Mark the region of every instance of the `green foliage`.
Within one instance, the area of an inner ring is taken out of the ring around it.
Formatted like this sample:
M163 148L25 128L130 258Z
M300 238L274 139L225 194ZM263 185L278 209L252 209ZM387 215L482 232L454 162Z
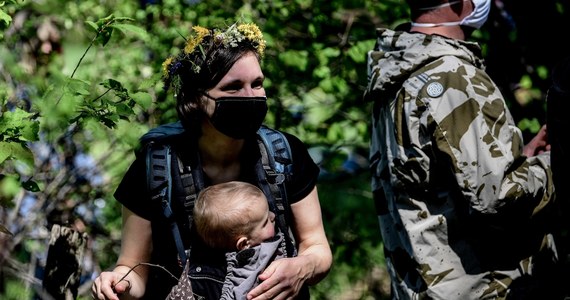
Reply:
M12 11L14 5L12 5L17 3L17 0L7 0L9 1L4 1L0 2L0 41L2 40L4 36L3 32L12 22L12 18L10 14Z
M23 285L19 282L12 281L7 283L6 290L5 294L2 297L2 299L9 300L15 300L32 299L32 292L30 289L26 289L24 285Z
M31 167L34 165L32 152L30 150L26 145L27 142L38 140L38 135L39 125L37 121L32 120L32 114L18 108L14 109L16 110L3 112L0 122L0 166L8 159L13 159L23 163Z
M388 299L388 293L385 282L387 274L381 271L385 263L377 218L374 213L375 209L371 194L368 190L369 181L367 171L359 174L350 174L330 180L322 180L318 187L320 199L323 203L322 208L324 223L328 239L334 254L334 264L328 276L319 284L311 288L311 295L316 299ZM354 287L362 286L361 294L355 294ZM338 295L348 295L346 298ZM331 297L335 294L339 297Z

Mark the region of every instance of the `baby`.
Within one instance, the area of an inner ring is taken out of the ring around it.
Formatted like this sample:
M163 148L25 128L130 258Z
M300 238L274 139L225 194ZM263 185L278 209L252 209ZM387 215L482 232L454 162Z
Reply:
M220 300L245 299L248 292L260 283L257 277L273 260L286 257L284 237L282 233L275 233L275 214L269 210L267 199L262 191L254 185L245 182L233 181L206 187L199 195L196 201L193 214L196 231L206 244L213 248L226 250L227 271ZM168 300L190 299L180 297L182 290L191 291L191 287L186 268L177 286L173 287Z

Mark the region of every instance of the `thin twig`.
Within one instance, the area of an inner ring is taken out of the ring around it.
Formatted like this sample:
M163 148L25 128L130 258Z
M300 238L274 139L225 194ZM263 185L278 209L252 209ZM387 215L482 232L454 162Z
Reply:
M132 271L137 267L141 265L146 265L152 267L156 267L161 269L168 273L174 280L178 281L178 278L176 277L169 271L164 267L159 265L155 264L141 262L131 268L117 283L117 284L124 280L130 273Z

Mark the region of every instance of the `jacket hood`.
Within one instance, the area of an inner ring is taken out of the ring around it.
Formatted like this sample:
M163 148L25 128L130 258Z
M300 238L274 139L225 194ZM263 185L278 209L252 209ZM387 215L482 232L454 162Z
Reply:
M378 37L375 48L368 53L368 65L369 85L366 93L371 95L373 91L390 91L394 88L401 87L403 82L407 79L414 73L431 62L436 60L444 56L450 55L464 60L481 69L484 69L484 63L481 53L481 49L477 43L452 39L437 35L428 35L420 33L410 33L402 31L395 31L388 29L378 29L377 32ZM374 97L369 100L378 100L378 98Z

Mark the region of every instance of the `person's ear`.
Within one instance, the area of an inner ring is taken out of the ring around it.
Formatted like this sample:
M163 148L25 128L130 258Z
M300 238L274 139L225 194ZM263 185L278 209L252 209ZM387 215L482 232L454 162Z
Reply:
M243 236L239 238L236 243L236 247L238 251L249 248L249 241L247 237Z

